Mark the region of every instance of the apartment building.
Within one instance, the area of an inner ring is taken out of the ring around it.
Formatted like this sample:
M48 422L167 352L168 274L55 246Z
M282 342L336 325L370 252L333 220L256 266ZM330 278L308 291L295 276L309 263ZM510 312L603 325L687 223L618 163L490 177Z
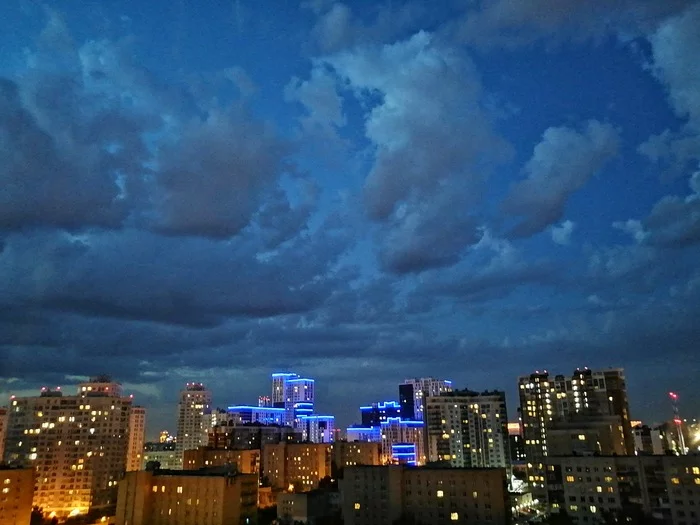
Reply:
M331 444L299 443L278 443L280 444L265 445L262 450L262 475L274 489L287 489L292 485L296 491L308 491L317 488L321 479L331 475Z
M556 457L551 456L546 459L546 485L549 504L554 512L564 511L578 524L602 522L606 517L617 517L627 521L637 519L643 515L652 516L672 525L694 525L700 522L700 456L649 456L578 456Z
M237 472L247 474L254 474L259 475L261 454L260 450L224 450L207 447L201 447L197 449L184 451L184 464L183 466L185 470L197 470L215 467L233 466Z
M388 465L384 466L361 466L347 467L344 478L340 481L343 519L346 525L390 525L401 518L414 523L489 525L509 523L510 517L510 505L506 485L506 469L496 469L413 467Z
M232 474L223 470L216 471L208 469L195 471L175 470L157 470L128 472L120 483L117 504L116 525L170 525L174 523L181 525L205 525L254 524L257 519L257 504L258 476L253 474Z
M0 464L0 525L30 525L35 478L35 473L33 469L29 468L24 469L4 467Z
M123 396L121 386L106 376L99 376L79 385L77 396L65 395L58 389L43 388L39 396L11 398L11 402L4 460L10 464L34 468L37 476L33 504L43 508L45 513L62 517L79 515L95 509L107 508L116 503L117 484L127 466L130 440L130 425L133 402L132 397Z

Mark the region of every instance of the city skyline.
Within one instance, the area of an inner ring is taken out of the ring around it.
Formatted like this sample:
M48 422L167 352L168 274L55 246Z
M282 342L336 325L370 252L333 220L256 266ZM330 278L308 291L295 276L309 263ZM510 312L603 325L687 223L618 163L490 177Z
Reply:
M679 392L682 417L700 417L700 322L700 34L700 3L696 0L599 2L589 10L573 0L462 2L300 0L277 5L249 0L207 3L126 0L91 6L49 1L2 2L0 17L11 30L0 34L0 407L12 396L35 395L42 386L67 388L94 375L110 374L148 410L148 436L166 428L175 433L178 393L186 382L204 383L212 393L212 406L256 405L258 396L270 396L269 374L289 370L315 379L313 412L334 415L340 429L356 421L358 406L397 398L396 385L408 377L449 378L457 389L504 389L509 407L518 407L518 377L545 369L569 376L577 367L625 369L632 419L653 423L673 417L668 391Z

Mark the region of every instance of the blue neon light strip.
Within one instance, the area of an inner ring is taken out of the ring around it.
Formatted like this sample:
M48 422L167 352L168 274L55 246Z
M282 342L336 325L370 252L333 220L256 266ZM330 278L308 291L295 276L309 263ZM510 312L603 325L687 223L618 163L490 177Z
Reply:
M254 411L265 412L278 413L282 413L286 410L283 408L266 407L252 406L229 406L227 411Z

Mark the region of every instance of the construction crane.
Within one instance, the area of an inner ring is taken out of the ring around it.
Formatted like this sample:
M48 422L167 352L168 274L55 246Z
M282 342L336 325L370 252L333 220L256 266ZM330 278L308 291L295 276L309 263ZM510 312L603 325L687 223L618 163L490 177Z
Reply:
M687 449L685 445L685 440L683 432L683 422L680 416L678 405L678 401L679 397L677 393L669 392L669 396L671 400L673 409L674 419L673 419L677 430L678 436L679 451L680 455L687 455Z

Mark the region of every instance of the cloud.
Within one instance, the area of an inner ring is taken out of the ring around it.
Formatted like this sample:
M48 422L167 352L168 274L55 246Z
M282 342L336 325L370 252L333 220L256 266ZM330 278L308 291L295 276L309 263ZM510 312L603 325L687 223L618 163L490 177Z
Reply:
M464 57L441 45L428 33L419 32L407 40L379 47L362 48L330 57L326 60L349 85L361 102L371 106L365 121L365 133L375 149L374 162L365 183L365 197L370 216L381 221L387 219L400 201L407 199L415 192L428 195L450 180L467 186L483 179L480 161L497 159L498 153L508 153L507 145L493 133L488 115L481 106L482 89L473 64Z
M591 120L586 125L582 132L566 127L551 127L546 130L540 143L534 148L533 155L524 167L527 178L513 185L503 204L504 210L509 214L522 219L512 230L509 235L515 237L524 237L533 235L562 219L567 201L572 194L579 190L617 153L619 142L618 132L612 125Z
M662 197L654 206L648 216L641 221L631 219L625 222L615 222L613 226L631 234L637 242L653 246L671 248L683 248L700 243L700 171L696 171L691 177L689 183L692 192L685 197L674 196L670 195Z
M240 232L249 222L260 205L263 190L275 181L281 173L283 159L289 151L287 145L278 139L271 126L255 121L246 111L231 107L228 111L211 112L203 119L192 119L180 128L176 137L160 148L159 157L160 168L156 176L159 193L155 201L157 213L157 229L163 233L193 235L217 238L227 238Z
M651 31L660 21L692 4L692 0L672 0L664 2L653 0L622 0L614 2L595 0L583 3L577 0L496 0L485 3L469 3L462 17L456 19L453 30L460 39L483 48L523 46L541 40L574 40L578 41L599 40L610 34L627 38Z
M660 133L652 136L639 147L639 152L655 162L663 161L669 165L671 174L681 175L694 168L700 158L700 91L700 66L696 58L700 52L700 37L697 28L700 23L700 4L695 4L679 15L671 18L661 25L649 38L652 47L653 59L652 70L658 79L666 85L669 101L676 114L686 122L680 130L674 131L667 129Z
M575 227L575 223L567 219L558 226L551 226L550 231L553 240L556 244L563 245L567 245L570 243L571 237Z
M457 262L464 247L472 244L479 240L478 223L475 218L468 215L467 210L460 208L460 202L452 202L448 196L440 196L437 201L421 202L411 205L403 205L392 218L380 255L384 267L395 273L409 273L451 265ZM449 214L444 213L446 209L450 210Z

